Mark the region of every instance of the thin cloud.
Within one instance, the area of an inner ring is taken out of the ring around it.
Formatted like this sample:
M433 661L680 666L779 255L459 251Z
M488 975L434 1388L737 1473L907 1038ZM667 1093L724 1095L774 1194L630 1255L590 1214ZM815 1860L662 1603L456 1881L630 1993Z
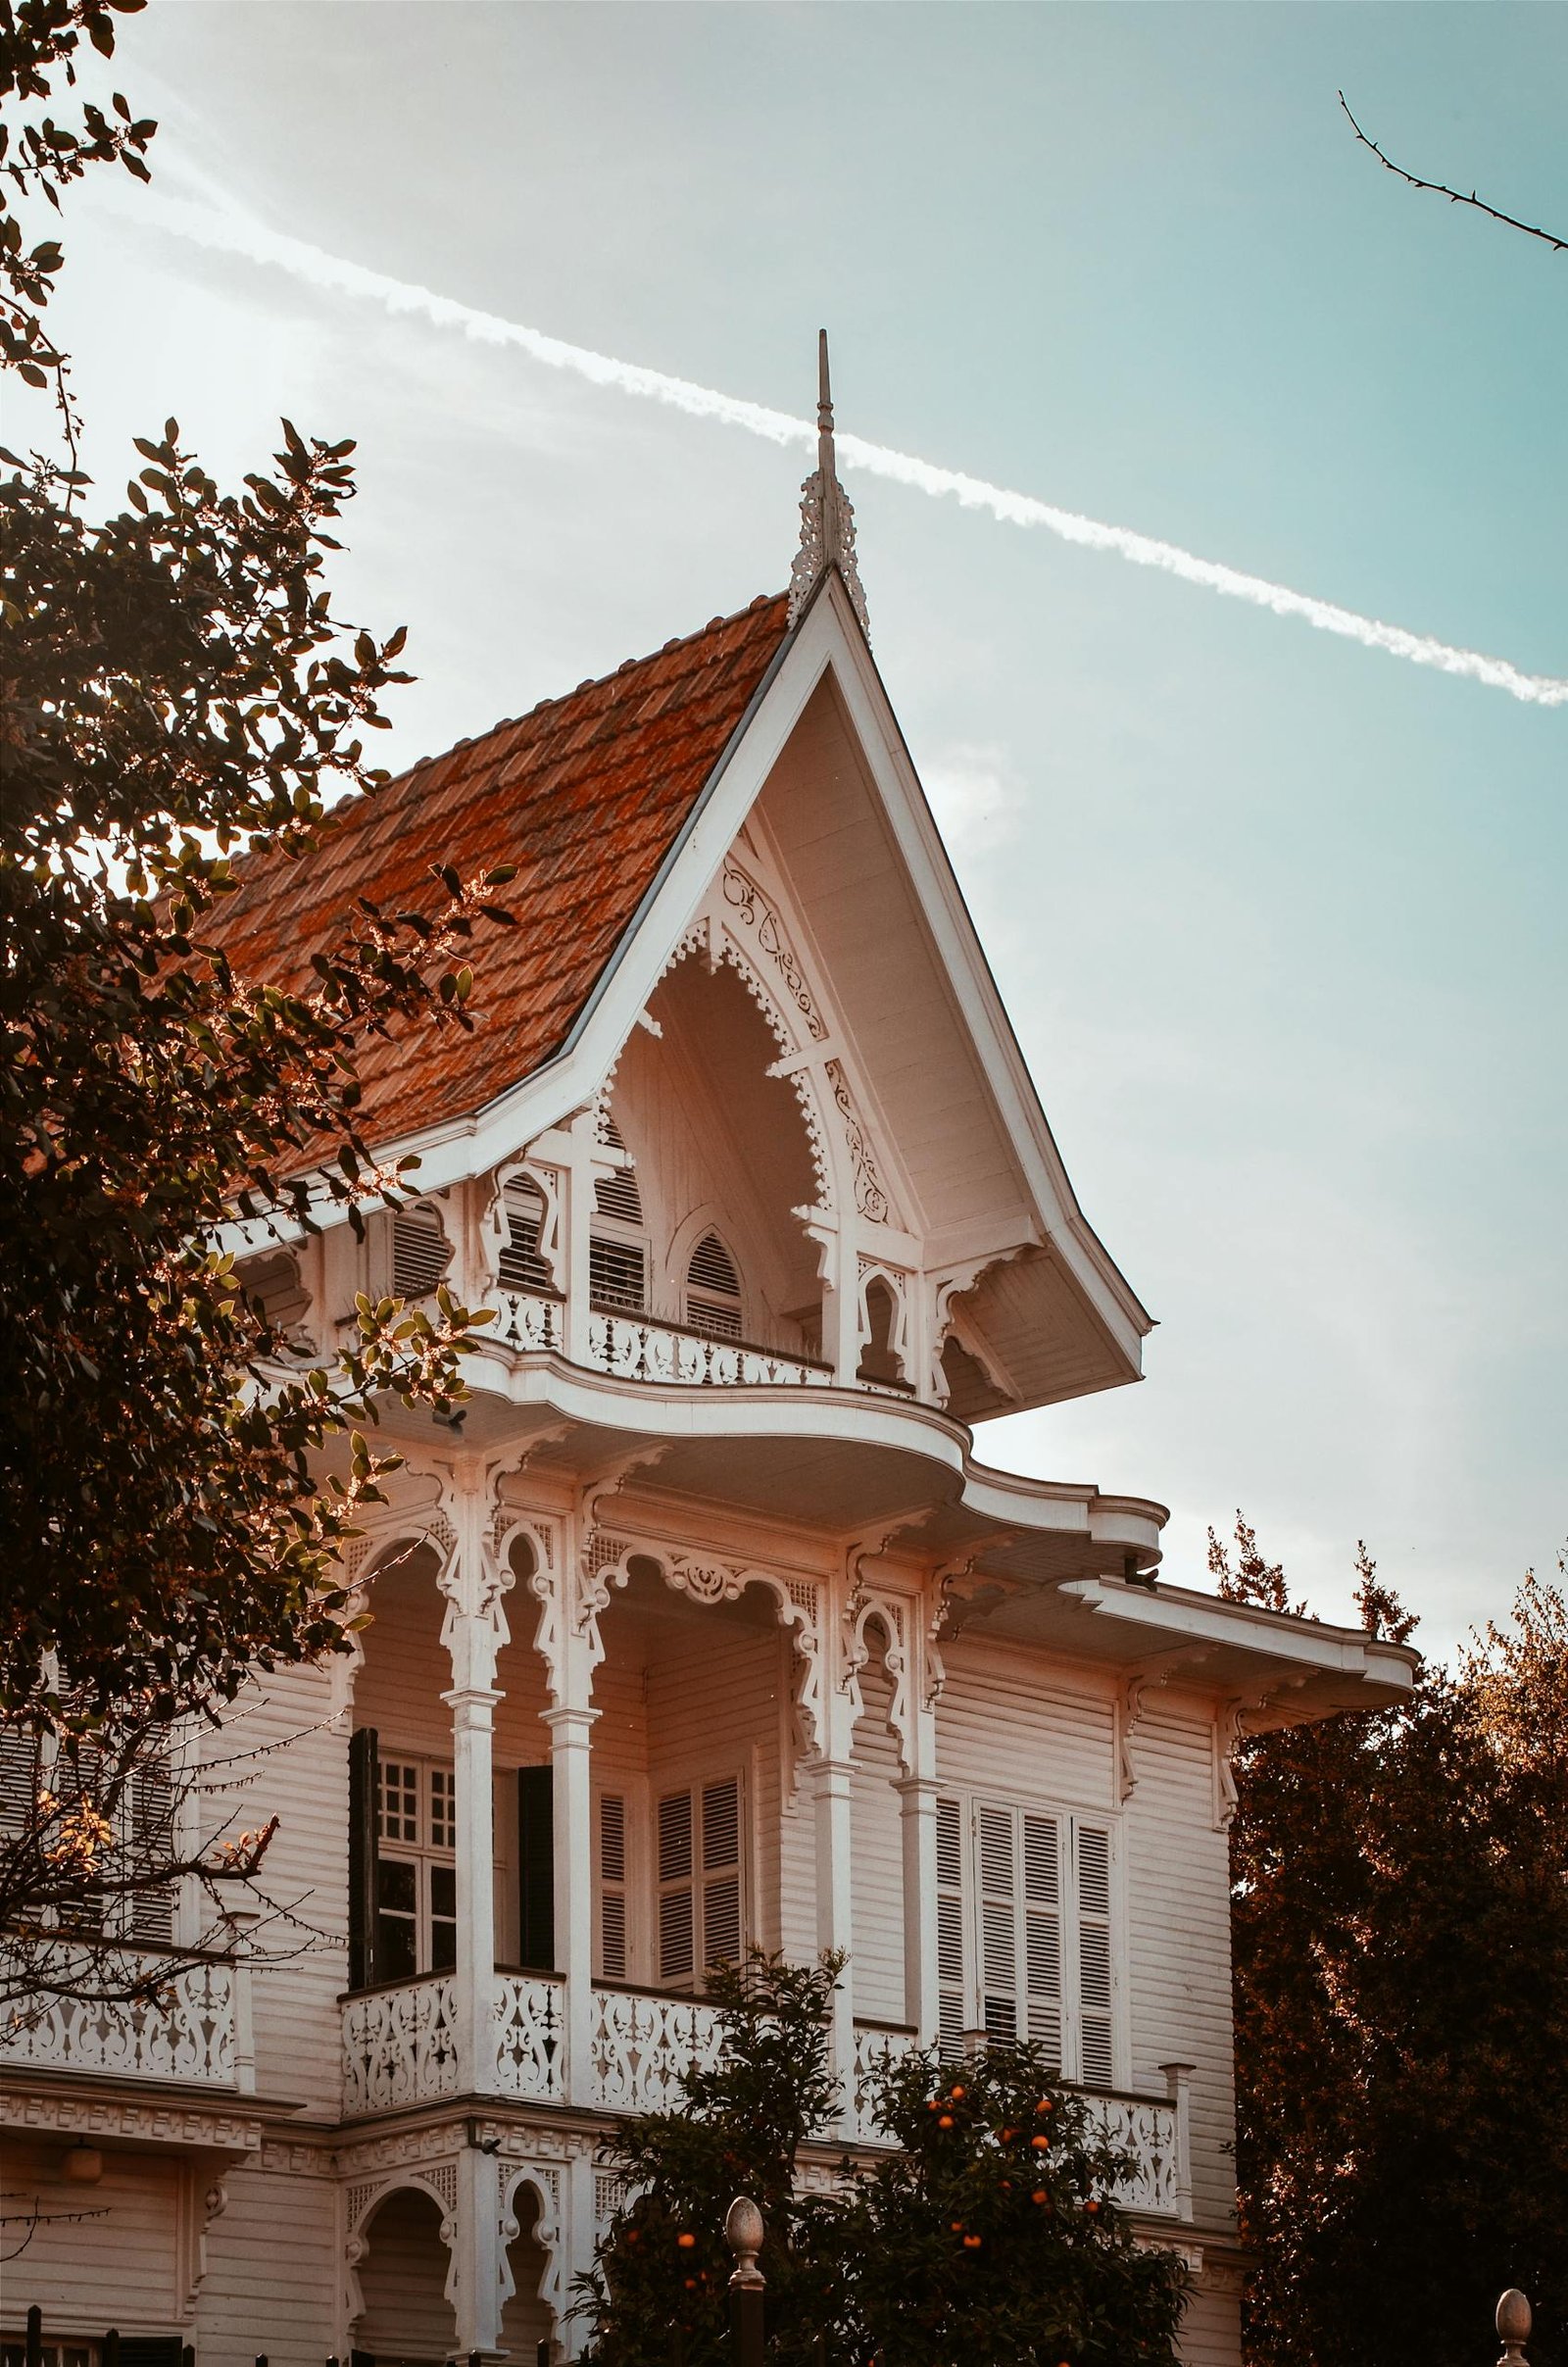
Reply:
M744 430L779 445L810 448L816 436L813 422L660 371L591 351L345 260L221 208L141 192L135 198L135 220L152 219L169 232L203 247L278 268L318 289L378 303L391 315L418 318L483 344L519 350L540 364L575 374L591 382ZM1439 641L1250 574L1127 528L1097 521L1027 495L844 433L837 444L842 465L990 514L1004 523L1044 529L1070 543L1107 553L1405 661L1498 689L1523 702L1550 708L1568 703L1568 679L1528 674L1505 660Z

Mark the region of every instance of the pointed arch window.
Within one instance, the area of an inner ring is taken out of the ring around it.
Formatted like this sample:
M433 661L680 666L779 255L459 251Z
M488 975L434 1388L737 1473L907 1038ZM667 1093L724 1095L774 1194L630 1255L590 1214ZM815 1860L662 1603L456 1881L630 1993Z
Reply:
M737 1339L742 1338L742 1301L740 1280L732 1257L716 1233L710 1231L692 1254L687 1272L686 1320L691 1328L718 1337Z

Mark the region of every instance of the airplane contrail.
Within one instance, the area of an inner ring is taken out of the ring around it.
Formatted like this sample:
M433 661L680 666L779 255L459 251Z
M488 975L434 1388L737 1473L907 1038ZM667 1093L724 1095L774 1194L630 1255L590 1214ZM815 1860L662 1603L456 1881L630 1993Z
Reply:
M661 371L601 354L358 265L237 214L142 190L134 196L135 220L151 218L172 233L204 247L279 268L318 288L376 302L393 315L413 315L480 343L519 349L541 364L575 373L589 381L740 428L780 445L814 446L815 423ZM843 432L836 445L843 464L1023 526L1042 527L1070 543L1097 549L1402 659L1505 691L1520 701L1546 707L1568 704L1568 680L1526 673L1505 660L1445 643L1268 581L1127 528L1109 524Z

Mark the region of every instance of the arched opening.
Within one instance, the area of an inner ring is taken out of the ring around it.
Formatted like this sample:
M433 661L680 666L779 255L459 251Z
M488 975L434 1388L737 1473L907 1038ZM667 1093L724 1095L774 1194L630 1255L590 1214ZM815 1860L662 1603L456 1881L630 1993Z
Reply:
M451 2355L455 2333L454 2312L444 2293L450 2258L441 2238L443 2214L439 2203L423 2189L400 2188L387 2194L376 2207L362 2239L367 2248L357 2269L364 2307L354 2326L354 2348L372 2357L378 2367L443 2367Z
M891 1386L906 1386L895 1345L900 1311L893 1288L879 1275L874 1275L866 1284L863 1298L866 1332L857 1378Z
M794 1211L816 1205L822 1194L809 1133L794 1082L768 1073L780 1057L780 1043L744 978L729 961L710 968L705 956L693 951L668 970L650 1000L649 1014L661 1032L636 1029L622 1051L613 1088L613 1114L632 1158L652 1261L648 1279L648 1310L664 1322L799 1356L821 1354L819 1254Z
M524 2180L515 2188L510 2208L519 2230L508 2245L507 2262L514 2290L504 2306L500 2342L518 2367L533 2367L542 2344L553 2344L557 2331L551 2310L541 2292L551 2267L549 2255L538 2235L544 2210L536 2187Z

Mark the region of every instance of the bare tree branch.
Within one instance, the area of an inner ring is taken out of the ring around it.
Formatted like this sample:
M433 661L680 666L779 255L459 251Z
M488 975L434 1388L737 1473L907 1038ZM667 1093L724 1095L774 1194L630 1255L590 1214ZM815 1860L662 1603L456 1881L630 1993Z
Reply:
M1342 108L1357 139L1373 153L1384 167L1413 188L1443 195L1454 203L1470 207L1498 222L1541 240L1557 252L1568 252L1568 241L1543 228L1523 222L1481 200L1474 190L1467 195L1442 184L1423 179L1395 164L1361 128L1349 109L1342 89L1338 94Z

